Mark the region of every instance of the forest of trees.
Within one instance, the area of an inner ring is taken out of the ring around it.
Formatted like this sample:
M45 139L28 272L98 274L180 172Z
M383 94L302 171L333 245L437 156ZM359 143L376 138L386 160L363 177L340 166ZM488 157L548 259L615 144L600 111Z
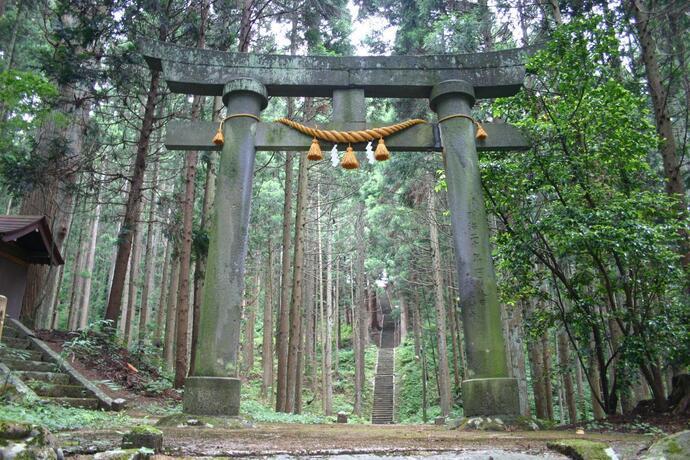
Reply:
M224 115L221 98L171 94L158 71L150 71L137 50L139 38L213 50L300 55L407 55L484 52L530 46L525 87L517 96L475 105L476 118L518 125L534 145L529 151L480 153L482 181L491 232L511 374L518 379L522 414L563 423L630 413L645 399L656 411L666 411L673 377L690 366L690 255L688 124L690 113L690 6L684 0L473 0L278 0L0 0L0 214L46 215L66 264L59 267L31 266L21 320L37 329L104 330L134 352L160 363L174 388L183 388L197 338L218 152L169 152L163 145L166 125L171 119L218 120ZM456 413L462 408L461 382L464 377L462 317L441 154L394 153L390 161L369 165L360 151L360 169L349 172L326 161L308 163L305 152L257 153L242 321L241 377L260 386L262 401L281 412L332 414L342 410L367 418L364 399L371 367L369 329L385 296L399 323L397 419L414 422ZM287 117L306 122L327 123L332 114L330 98L271 98L262 120ZM409 118L434 119L425 99L368 99L368 121L391 124ZM357 44L350 37L363 24L374 25ZM339 371L345 364L354 370L352 382ZM449 393L439 387L448 378Z

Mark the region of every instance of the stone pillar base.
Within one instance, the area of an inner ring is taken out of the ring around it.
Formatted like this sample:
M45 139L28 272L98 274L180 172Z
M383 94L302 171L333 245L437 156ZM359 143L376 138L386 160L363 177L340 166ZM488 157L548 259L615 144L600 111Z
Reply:
M511 378L486 378L482 379L473 379L462 381L462 392L464 404L464 413L465 417L480 416L516 416L520 415L518 384L517 379Z
M183 411L189 414L198 415L221 416L235 416L239 415L240 398L240 387L241 383L240 379L227 377L217 377L191 376L186 379L183 403Z

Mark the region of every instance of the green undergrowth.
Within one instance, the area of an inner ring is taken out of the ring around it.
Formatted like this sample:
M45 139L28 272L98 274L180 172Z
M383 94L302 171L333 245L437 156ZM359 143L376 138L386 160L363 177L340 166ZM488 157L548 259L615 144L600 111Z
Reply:
M373 396L373 383L378 349L374 346L369 346L365 352L365 388L362 403L362 417L353 416L354 386L354 356L352 351L348 349L340 350L338 356L339 364L337 372L333 374L333 416L325 416L322 410L320 382L316 383L318 387L316 394L312 389L310 378L313 374L309 368L305 371L304 376L302 396L302 414L289 414L276 412L274 408L274 400L261 394L261 364L260 359L255 361L254 366L242 383L240 412L242 416L254 422L263 423L287 423L310 424L334 423L338 412L348 413L348 423L355 424L369 423ZM146 408L146 412L152 415L162 417L182 413L182 403L175 401L169 401L165 403L151 405ZM320 368L316 374L320 379Z
M0 419L36 424L44 426L52 431L59 431L86 428L97 429L124 427L134 424L133 420L123 413L100 411L60 406L52 404L29 403L25 404L10 402L0 402Z
M259 401L250 399L245 399L241 401L240 409L242 415L255 422L266 423L292 423L311 424L330 423L330 417L328 417L306 413L302 414L289 414L276 412L271 408L266 406Z
M408 336L406 340L396 351L396 422L401 423L417 424L428 422L441 415L435 373L431 356L427 354L427 417L424 421L423 407L422 370L421 359L415 355L414 343L412 338ZM451 412L449 419L463 417L462 409L456 405Z
M373 397L373 383L378 349L374 346L369 346L365 352L365 386L362 401L362 417L353 416L354 388L354 355L351 349L339 349L337 372L333 372L333 416L325 416L322 409L320 380L317 384L317 392L313 391L311 381L312 371L309 367L305 368L302 395L302 414L288 414L276 412L274 408L274 401L261 394L261 365L260 360L256 360L253 368L242 385L241 406L241 415L260 423L300 423L305 424L334 423L338 412L348 413L348 423L369 423ZM320 367L317 371L317 379L321 378Z

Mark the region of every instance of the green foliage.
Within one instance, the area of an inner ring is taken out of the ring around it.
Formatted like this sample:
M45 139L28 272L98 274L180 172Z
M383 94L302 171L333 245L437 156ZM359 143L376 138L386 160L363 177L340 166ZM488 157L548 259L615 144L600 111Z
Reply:
M407 423L422 422L422 405L423 401L422 394L422 369L420 357L415 355L413 341L409 338L396 350L396 371L399 396L396 401L397 417L400 422ZM436 385L433 385L428 382L427 387L430 393L436 394ZM429 394L429 400L436 399Z
M159 350L151 345L147 345L130 353L118 338L107 332L112 326L112 322L105 320L101 320L90 324L63 343L62 355L68 359L79 359L84 363L108 372L113 380L109 385L122 386L142 392L148 395L162 395L172 389L172 374L164 366L161 359ZM133 366L138 370L134 375L130 375L127 369L128 364Z
M25 405L17 403L6 403L0 404L0 418L15 421L42 425L53 431L70 430L83 428L98 429L123 427L132 424L133 420L126 414L58 406L58 405L31 402Z
M3 119L0 129L0 174L0 181L4 182L14 193L18 193L28 188L35 180L43 166L37 155L34 154L36 130L45 120L50 111L54 99L57 94L56 88L37 72L10 69L0 72L0 115ZM55 117L55 122L60 123L60 117Z
M269 423L295 423L312 424L327 423L331 420L325 417L311 414L290 414L275 412L273 409L262 404L258 401L244 398L241 401L241 414L256 422Z
M534 337L555 324L565 324L577 340L579 354L589 354L590 333L601 334L615 321L623 336L617 350L616 384L628 383L640 366L656 365L656 359L668 358L687 364L689 344L687 297L683 292L688 278L679 261L682 250L680 235L690 227L687 218L664 192L662 178L649 167L648 156L659 144L643 97L633 93L620 82L619 70L609 64L618 54L618 42L612 32L600 26L600 18L574 21L558 29L548 43L527 63L533 88L495 104L495 114L521 126L530 135L534 147L528 152L507 155L490 152L481 158L488 210L502 220L495 246L504 302L511 306L527 300L544 305L525 320Z

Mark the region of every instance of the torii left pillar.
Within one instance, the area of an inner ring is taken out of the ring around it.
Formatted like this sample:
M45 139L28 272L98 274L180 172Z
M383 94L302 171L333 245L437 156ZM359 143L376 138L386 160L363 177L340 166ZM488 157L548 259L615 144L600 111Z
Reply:
M186 381L183 405L185 413L209 415L238 415L240 403L240 380L238 376L238 355L240 335L241 307L251 203L254 162L256 152L254 139L256 120L246 115L227 119L224 125L225 141L220 159L216 185L215 210L211 227L203 301L200 314L200 334L197 343L194 368ZM267 92L265 86L255 80L242 78L233 80L224 86L223 101L227 109L227 115L242 114L258 116L267 104Z

